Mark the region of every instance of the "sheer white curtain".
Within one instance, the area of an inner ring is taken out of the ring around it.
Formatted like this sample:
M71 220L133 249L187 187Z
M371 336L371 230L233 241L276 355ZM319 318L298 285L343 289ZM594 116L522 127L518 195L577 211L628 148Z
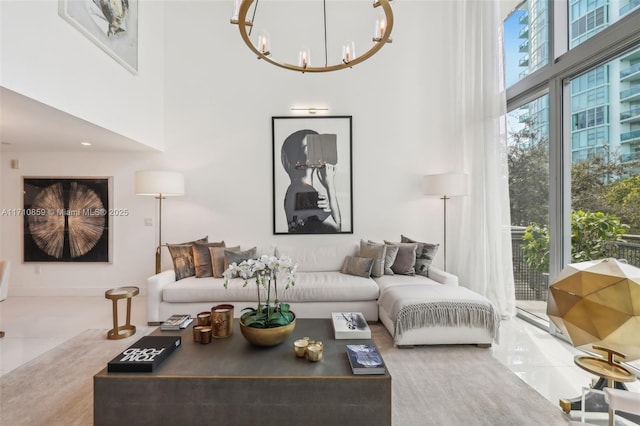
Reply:
M459 128L464 170L470 177L470 196L463 198L462 227L457 247L460 255L455 257L455 268L463 285L489 298L496 306L503 318L515 315L515 295L511 254L510 215L506 153L506 126L505 122L506 104L503 74L502 45L502 17L499 0L465 0L456 2L457 28L454 32L456 51L457 90L456 97L459 107Z

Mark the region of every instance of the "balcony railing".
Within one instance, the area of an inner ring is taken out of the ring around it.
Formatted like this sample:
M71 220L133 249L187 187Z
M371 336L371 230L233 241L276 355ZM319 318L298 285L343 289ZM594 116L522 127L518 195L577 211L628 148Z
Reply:
M529 32L529 28L530 27L526 26L524 28L523 27L519 33L519 38L524 39L528 37Z
M620 134L620 138L621 142L629 141L632 140L636 139L640 139L640 130L635 130L633 131Z
M640 106L634 106L627 111L620 114L620 120L626 120L630 119L634 117L640 117Z
M529 55L524 55L519 61L519 65L522 67L528 66L529 64Z
M527 266L524 256L523 248L524 244L522 237L524 233L524 229L515 229L511 231L512 239L512 257L515 285L516 300L521 301L527 300L536 301L547 301L547 297L549 282L548 275ZM640 235L623 235L625 242L620 242L616 244L614 249L606 256L620 259L624 259L630 264L640 267Z
M623 16L639 6L640 6L640 0L631 0L630 2L621 8L620 9L620 16Z
M640 86L637 86L620 92L620 96L622 102L623 101L635 95L640 94Z
M529 16L528 12L524 12L520 17L518 22L521 24L528 24L529 18L528 20Z
M640 160L640 152L633 152L633 153L621 155L621 160L623 163L636 161Z
M633 74L640 72L640 62L636 64L631 66L621 71L620 72L620 79L622 80L627 77ZM638 1L640 5L640 0L638 0Z
M519 45L519 52L523 53L528 52L529 48L529 41L527 40L525 41Z

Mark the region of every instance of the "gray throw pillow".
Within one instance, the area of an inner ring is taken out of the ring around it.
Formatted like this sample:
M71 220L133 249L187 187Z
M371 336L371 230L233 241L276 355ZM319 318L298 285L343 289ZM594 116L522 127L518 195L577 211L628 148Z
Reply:
M344 261L343 266L341 270L342 273L367 278L371 277L371 271L374 263L374 259L370 258L365 258L353 256L347 256Z
M425 243L416 241L405 236L401 234L401 242L406 243L417 243L415 270L418 275L428 276L428 271L436 255L439 248L439 244Z
M375 243L370 241L360 240L360 247L359 256L361 257L374 259L373 266L371 272L371 276L376 277L380 277L384 275L384 271L386 248L385 244L379 243Z
M415 276L415 267L417 244L415 243L397 243L389 242L385 240L385 244L398 247L398 252L395 260L391 268L394 274Z
M201 243L197 242L192 245L195 273L196 278L209 277L213 276L213 268L211 260L211 256L209 252L209 248L214 247L225 247L225 241L219 241L221 242Z
M173 262L176 279L176 281L195 275L195 270L192 246L197 242L202 243L208 243L208 235L198 240L194 241L177 244L167 244Z
M212 273L213 277L218 278L222 278L224 270L225 270L224 263L225 258L224 254L225 250L236 251L240 251L240 246L236 246L232 247L208 247L212 265Z
M240 264L242 261L254 258L256 258L257 246L247 250L241 251L234 251L227 249L224 252L224 267L225 271L232 263Z
M395 275L391 267L394 263L396 259L397 255L399 251L399 246L389 245L385 245L384 273L386 275Z

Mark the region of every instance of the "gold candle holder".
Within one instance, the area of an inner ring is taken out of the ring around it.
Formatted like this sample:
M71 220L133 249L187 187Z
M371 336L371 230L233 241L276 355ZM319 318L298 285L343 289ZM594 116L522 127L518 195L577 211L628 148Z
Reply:
M234 306L230 304L223 304L212 307L211 313L211 324L213 328L213 337L218 338L225 338L230 336L233 334L234 316Z
M211 324L211 312L205 311L197 314L197 325L206 326L210 326Z
M211 327L207 327L205 326L200 329L200 343L203 344L210 344L212 340L212 331Z
M201 329L206 328L206 326L199 325L195 325L193 328L193 340L198 343L201 342Z
M309 361L316 362L321 360L323 356L323 348L322 344L320 344L314 343L316 344L308 345L307 350L307 358Z
M301 339L294 341L294 351L297 357L299 357L303 358L306 356L308 344L308 340L304 339Z

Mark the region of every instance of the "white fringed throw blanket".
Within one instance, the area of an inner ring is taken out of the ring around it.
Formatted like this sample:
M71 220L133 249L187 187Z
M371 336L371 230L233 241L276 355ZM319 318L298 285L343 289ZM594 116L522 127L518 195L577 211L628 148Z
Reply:
M399 339L405 331L428 327L462 327L485 328L497 342L500 318L493 305L488 299L464 287L444 285L412 285L410 286L400 286L388 288L379 299L379 304L395 321L395 327L394 340Z

